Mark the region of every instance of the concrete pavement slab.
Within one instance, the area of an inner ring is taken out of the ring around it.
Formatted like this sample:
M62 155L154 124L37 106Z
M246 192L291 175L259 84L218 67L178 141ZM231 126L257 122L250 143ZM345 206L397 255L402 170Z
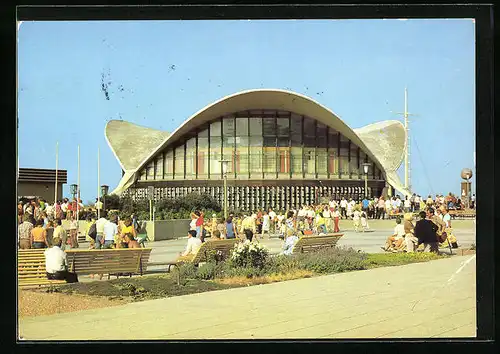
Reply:
M338 274L249 287L237 288L134 303L103 309L98 309L40 317L20 319L20 335L26 339L89 340L100 339L173 339L222 338L369 338L384 336L393 338L423 336L443 336L447 333L475 336L475 256L456 256L437 261ZM104 327L106 331L95 331Z

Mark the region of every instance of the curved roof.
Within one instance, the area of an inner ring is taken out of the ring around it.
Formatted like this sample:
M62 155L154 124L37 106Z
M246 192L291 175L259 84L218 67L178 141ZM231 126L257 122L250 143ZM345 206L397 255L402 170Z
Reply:
M354 131L333 112L319 103L308 97L291 91L272 89L256 89L239 92L223 98L205 107L191 116L171 134L160 132L166 135L154 134L155 130L141 127L142 133L137 130L134 124L123 122L117 124L109 122L106 127L107 140L122 165L127 165L126 173L113 193L120 193L135 182L137 172L141 169L161 150L198 126L221 116L239 111L252 110L281 110L288 111L313 118L338 131L362 149L377 165L383 172L389 183L402 192L401 183L395 171L401 163L402 155L404 151L405 134L404 127L397 121L388 121L372 124ZM118 135L123 134L122 129L127 137L135 136L134 146L127 144L128 138L119 138ZM148 138L137 141L139 134L147 134ZM137 149L142 153L137 155ZM127 156L136 154L133 158ZM394 141L387 141L394 138Z
M135 170L149 154L153 150L170 135L166 132L145 127L128 122L119 120L110 120L105 127L105 137L111 149L124 171Z

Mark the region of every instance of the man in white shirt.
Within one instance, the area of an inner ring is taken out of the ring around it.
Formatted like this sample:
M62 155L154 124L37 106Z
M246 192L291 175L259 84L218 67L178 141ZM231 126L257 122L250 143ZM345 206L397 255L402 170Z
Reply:
M61 204L61 210L64 216L68 215L67 214L68 206L67 198L66 200L65 198L64 203Z
M189 257L194 257L198 251L202 244L202 243L200 239L196 237L196 230L189 230L188 233L188 238L187 245L185 251L181 253L179 258L178 260Z
M66 253L60 248L62 241L60 238L56 237L52 241L53 245L52 247L44 251L46 267L47 278L53 280L64 280L68 283L78 282L77 274L68 272L67 267Z
M106 249L110 249L114 243L115 236L118 234L117 220L116 216L113 216L109 218L109 219L104 225L103 229L104 233L103 232L104 241L103 248Z
M327 229L327 232L331 232L333 228L332 222L331 213L328 206L327 208L325 205L323 212L323 217L324 217Z
M96 228L97 234L95 242L95 247L96 249L100 249L104 243L104 237L103 239L104 230L104 226L107 222L107 220L105 217L105 213L101 213L101 217L96 221Z

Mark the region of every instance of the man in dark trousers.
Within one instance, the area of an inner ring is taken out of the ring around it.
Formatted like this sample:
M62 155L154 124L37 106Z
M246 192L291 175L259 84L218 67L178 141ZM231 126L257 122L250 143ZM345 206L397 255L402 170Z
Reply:
M420 244L424 244L424 248L423 252L433 252L438 253L438 246L436 233L439 227L432 221L426 218L428 214L424 211L420 211L419 216L421 220L417 221L414 230L415 235L418 239L418 243L417 248Z

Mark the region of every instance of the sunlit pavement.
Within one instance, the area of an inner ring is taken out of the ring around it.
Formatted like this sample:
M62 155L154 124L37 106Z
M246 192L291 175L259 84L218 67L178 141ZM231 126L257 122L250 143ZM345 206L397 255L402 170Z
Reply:
M19 323L19 334L25 340L127 340L150 339L178 340L187 339L226 339L361 338L476 337L476 279L475 255L455 257L428 262L344 273L256 286L230 289L147 301L108 308L21 319Z

